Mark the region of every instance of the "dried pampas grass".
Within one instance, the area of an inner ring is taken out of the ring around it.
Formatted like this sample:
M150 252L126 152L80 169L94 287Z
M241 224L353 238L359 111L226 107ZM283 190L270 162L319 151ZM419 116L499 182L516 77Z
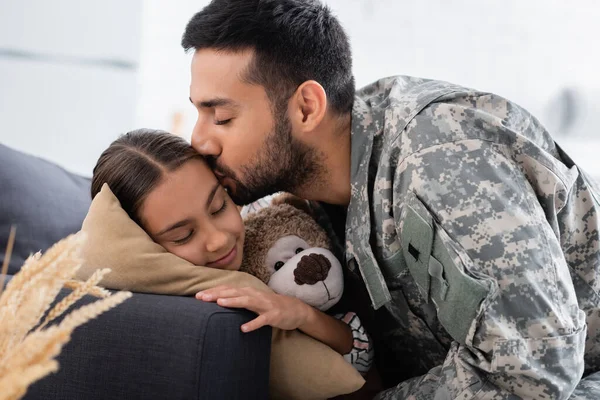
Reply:
M113 294L97 285L110 270L106 269L98 270L84 283L72 279L82 262L79 251L85 239L82 233L72 235L58 242L43 255L38 253L28 258L20 270L3 289L9 260L14 241L15 231L12 227L0 278L0 400L20 399L31 384L49 374L58 370L58 364L55 358L69 340L74 329L121 303L131 296L131 292L118 292ZM48 325L58 317L64 314L71 306L85 295L92 295L102 299L76 309L67 314L59 324ZM69 288L73 291L50 310L51 305L63 287Z

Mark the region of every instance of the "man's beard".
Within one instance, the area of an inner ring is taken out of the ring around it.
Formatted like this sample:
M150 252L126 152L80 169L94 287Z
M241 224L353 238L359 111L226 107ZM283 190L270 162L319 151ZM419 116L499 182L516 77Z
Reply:
M257 155L249 164L241 167L244 175L244 182L230 169L226 166L219 164L217 160L209 160L211 166L217 174L226 177L235 181L235 194L230 189L229 194L234 202L239 205L245 205L271 194L281 191L293 192L312 182L316 184L324 168L323 163L323 156L315 149L299 141L292 136L292 127L284 108L280 107L275 112L275 128L267 137Z

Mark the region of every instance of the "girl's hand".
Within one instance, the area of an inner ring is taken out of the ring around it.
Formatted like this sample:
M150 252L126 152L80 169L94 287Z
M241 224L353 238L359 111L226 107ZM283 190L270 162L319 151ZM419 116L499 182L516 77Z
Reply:
M302 327L307 321L311 311L309 306L296 298L269 292L261 291L250 287L240 288L225 286L220 286L197 293L196 298L200 300L214 302L221 306L231 308L243 308L252 311L259 316L241 327L243 332L248 332L253 331L267 325L285 330L292 330Z

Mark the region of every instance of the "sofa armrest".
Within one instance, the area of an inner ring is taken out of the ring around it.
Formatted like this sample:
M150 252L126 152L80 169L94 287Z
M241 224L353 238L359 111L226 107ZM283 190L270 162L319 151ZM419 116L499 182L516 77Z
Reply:
M271 332L268 327L251 333L242 333L239 326L253 318L253 313L222 308L213 303L204 303L193 298L135 293L129 300L75 330L72 338L58 357L59 371L31 385L24 399L264 399L268 399L268 385ZM89 303L93 298L86 298L81 303ZM61 298L69 291L62 290Z

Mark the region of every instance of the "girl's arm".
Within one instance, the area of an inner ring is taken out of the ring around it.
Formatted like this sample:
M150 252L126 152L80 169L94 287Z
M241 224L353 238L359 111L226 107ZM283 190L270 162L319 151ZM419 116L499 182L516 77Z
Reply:
M308 307L306 322L298 327L302 332L324 343L342 355L348 354L353 349L353 337L351 328L347 324L304 303L301 303Z
M298 329L310 336L322 342L343 355L349 353L353 347L353 337L351 328L346 324L310 306L296 298L246 287L242 288L219 286L196 294L196 298L205 301L212 301L224 307L237 308L244 308L259 314L255 319L241 326L243 332L250 332L266 325L286 330Z

